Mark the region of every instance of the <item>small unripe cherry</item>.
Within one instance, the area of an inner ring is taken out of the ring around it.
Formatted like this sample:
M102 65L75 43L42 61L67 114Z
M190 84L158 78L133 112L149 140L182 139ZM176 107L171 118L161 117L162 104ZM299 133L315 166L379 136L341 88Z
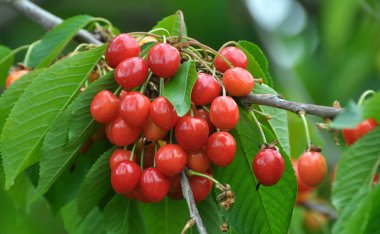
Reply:
M191 101L196 105L201 106L210 104L215 98L219 96L221 91L221 87L217 80L216 79L210 75L205 73L198 73L198 77L193 87L191 95Z
M209 128L207 122L202 118L187 116L185 116L180 118L175 127L175 137L179 145L186 150L194 151L201 150L205 145L207 141L209 133Z
M110 41L106 51L105 56L107 63L110 67L114 68L121 62L129 58L138 56L141 51L139 46L137 42L134 38L127 34L120 34L114 38Z
M140 168L135 162L129 161L123 161L118 164L111 172L111 183L114 190L117 193L125 194L133 190L138 184L140 180L141 173L141 169Z
M284 160L281 155L277 150L273 149L261 149L256 155L252 163L253 172L261 185L267 186L271 186L277 183L281 178L283 174L284 170Z
M212 103L210 109L210 113L209 111L211 121L215 127L226 131L230 130L235 127L238 122L239 118L239 111L238 107L236 103L231 97L225 96L220 96L215 99Z
M240 97L248 95L252 90L254 86L254 79L250 73L246 70L242 68L238 67L233 67L235 68L230 68L224 73L223 78L223 83L227 92L228 93L233 96Z
M125 146L131 144L137 140L140 134L141 130L140 128L136 128L128 126L123 119L119 116L115 119L115 120L107 124L106 129L106 134L111 143L118 146Z
M150 106L150 100L143 94L139 92L129 92L123 99L120 104L119 113L120 111L120 116L123 118L127 125L131 127L142 127L145 123L147 120L149 116Z
M29 70L23 69L19 70L15 70L11 72L10 73L7 78L5 84L5 88L7 88L13 83L17 80L18 80L28 73L29 73Z
M139 57L133 57L119 63L115 70L114 76L117 83L124 88L124 89L128 91L141 85L146 79L148 75L148 67L144 59L143 59Z
M298 171L300 179L304 184L313 187L318 186L323 180L327 172L327 166L326 161L322 154L318 152L308 151L306 152L305 152L299 157L298 162Z
M130 161L129 160L131 156L131 152L129 150L121 149L116 149L112 154L109 160L109 164L112 171L120 162L126 161Z
M233 67L240 67L244 69L246 69L248 65L248 61L246 56L243 51L236 47L230 46L226 47L219 51L219 53L223 56L231 63ZM223 73L228 69L230 68L228 64L219 56L216 56L215 59L214 64L217 70Z
M151 202L158 202L162 200L167 194L169 190L170 184L170 183L166 176L165 176L156 168L149 168L144 170L141 176L140 182L140 186L145 198L149 200Z
M116 118L118 114L118 112L120 101L113 93L107 90L103 90L98 93L97 94L92 101L90 109L92 117L98 122L102 123L106 123L110 122Z
M170 78L174 76L179 68L181 57L178 49L167 43L158 43L152 47L149 51L148 56L148 66L156 76L163 78Z
M206 152L203 150L195 152L188 152L188 157L187 166L191 169L197 172L201 172L201 173L205 172L210 168L211 164L209 159L207 156Z
M343 129L342 131L343 137L347 145L351 145L357 141L359 139L370 131L374 129L378 125L375 119L370 118L370 119L365 120L357 125L355 128L349 129Z
M218 166L223 167L229 165L233 160L235 155L236 149L236 143L234 138L230 133L221 131L220 132L216 132L214 133L208 138L207 143L207 156L210 160L213 163Z
M167 130L169 130L173 128L177 122L179 118L175 109L171 103L165 98L165 97L161 96L153 100L153 101L150 106L150 116L152 120L156 125L162 129Z
M187 162L188 156L184 150L179 146L174 144L168 144L159 148L156 154L155 159L156 165L158 170L167 176L173 176L180 173L185 167Z

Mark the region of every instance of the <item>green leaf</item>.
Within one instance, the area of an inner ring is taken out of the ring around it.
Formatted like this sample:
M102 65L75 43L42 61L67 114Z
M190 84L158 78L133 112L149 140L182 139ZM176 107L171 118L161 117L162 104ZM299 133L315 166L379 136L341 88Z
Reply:
M197 203L197 207L203 222L205 226L208 233L216 234L218 233L222 233L220 230L220 226L223 222L220 212L216 203L211 196L208 196L205 200L199 203ZM196 227L192 228L196 230Z
M338 115L330 125L331 128L338 129L353 128L357 126L361 121L362 123L362 111L360 107L355 103L351 100L344 109L344 111Z
M153 42L148 42L141 46L141 51L139 55L139 57L143 57L147 56L147 53L148 55L150 49L157 43Z
M93 17L86 15L79 15L67 19L47 33L45 34L43 38L35 43L30 47L28 51L24 62L27 67L46 67L50 65L62 51L65 47L77 33L81 29L93 20Z
M380 159L380 128L376 128L376 129L366 134L344 152L338 165L336 175L336 180L333 185L332 194L332 202L338 211L338 212L342 212L343 210L355 196L354 195L364 186L370 186L372 182L375 170L376 170Z
M369 215L368 221L366 225L365 229L363 233L368 234L370 234L379 233L380 229L380 224L378 221L378 217L380 217L380 198L379 200L380 194L380 187L378 184L371 193L367 202L369 205L369 210L366 211ZM360 214L359 212L357 216L360 216L361 212Z
M380 123L380 93L378 92L372 97L364 102L363 105L362 109L363 111L363 115L364 119L371 118L373 118L377 120L377 123Z
M24 169L38 161L38 153L44 138L51 125L75 97L78 93L80 88L95 65L105 51L105 46L101 46L78 54L63 60L55 64L37 76L35 80L29 85L16 104L4 126L3 132L1 138L1 150L6 178L6 189L13 185L14 180Z
M127 234L131 233L132 234L137 233L142 234L146 233L145 227L143 221L148 217L142 216L136 201L132 201L121 195L116 195L107 205L104 211L104 216L103 221L104 227L108 233L117 234ZM158 222L160 217L156 217ZM159 216L159 212L155 215ZM153 232L146 232L149 233L155 233Z
M9 71L10 68L13 63L14 57L14 53L13 55L12 50L4 46L0 46L0 88L4 87L6 79L8 75Z
M182 64L181 64L175 76L169 80L168 84L166 84L164 88L163 95L169 100L176 110L179 116L184 116L189 110L191 106L191 92L195 82L197 78L197 73L195 63L194 61L188 61Z
M111 149L102 154L94 164L85 178L78 192L76 199L78 207L78 213L84 218L99 202L107 193L111 188L110 180L110 176L109 159L115 148L111 148Z
M153 28L154 29L162 28L167 30L170 34L171 35L167 35L166 31L162 30L160 30L154 31L155 34L169 36L177 36L180 34L181 18L178 12L176 12L176 14L166 17L157 23ZM183 36L187 36L187 29L185 23L183 25L183 30L182 34Z
M235 129L232 133L236 141L237 147L235 158L229 166L224 168L216 168L214 176L222 183L229 183L236 195L236 200L234 205L228 212L224 212L229 224L240 233L288 233L288 231L294 207L297 190L297 184L293 168L290 159L280 147L280 152L285 160L285 170L283 176L277 184L269 187L261 186L257 192L255 188L258 182L253 173L251 167L254 156L258 153L261 138L256 125L252 120L248 112L240 108L240 119ZM263 126L269 142L275 139L266 126Z

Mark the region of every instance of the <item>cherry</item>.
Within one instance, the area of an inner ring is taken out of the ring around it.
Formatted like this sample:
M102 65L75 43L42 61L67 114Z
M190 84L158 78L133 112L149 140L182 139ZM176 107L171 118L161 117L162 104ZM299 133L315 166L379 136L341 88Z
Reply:
M114 190L117 193L125 194L133 190L138 184L142 173L140 168L135 162L129 161L124 161L117 164L117 165L111 172L111 183Z
M211 75L204 73L198 73L198 77L193 87L191 97L191 101L196 105L202 106L203 105L207 105L211 103L216 97L218 97L221 91L221 87L219 83Z
M144 147L143 164L144 168L146 168L153 167L154 163L155 153L155 144L153 143L150 144ZM141 163L141 151L143 146L141 140L136 148L137 161L140 163ZM141 142L141 145L140 143Z
M213 183L212 181L206 178L199 176L190 176L189 181L190 186L193 193L194 198L195 202L199 202L202 201L207 198L207 197L211 190ZM205 174L208 174L209 176L213 176L207 173Z
M130 144L136 141L140 135L141 129L128 126L123 119L119 116L112 122L107 124L106 129L106 134L111 143L118 146L125 146Z
M277 150L271 149L261 149L256 155L253 161L252 165L253 171L259 182L261 184L265 186L270 186L276 184L281 178L283 174L284 170L284 160L281 155Z
M89 77L90 83L94 83L93 82L99 79L100 75L98 71L99 70L94 70L96 69L92 70L90 74L89 73Z
M305 192L314 190L315 188L309 186L303 183L299 176L298 169L298 164L297 166L298 162L296 160L292 160L292 164L295 171L296 179L297 179L298 189L298 194Z
M359 139L377 126L379 126L378 125L375 119L370 118L360 123L354 128L350 129L346 129L342 130L343 137L347 144L350 145L351 145Z
M207 155L211 162L213 162L215 165L223 167L229 165L233 160L235 155L236 149L236 143L233 137L230 133L221 131L220 132L216 132L214 133L208 138L207 143Z
M149 200L143 193L142 189L140 185L140 183L134 188L136 189L132 190L133 197L137 200L145 203L150 203L154 201Z
M207 122L202 118L187 116L185 116L180 118L175 127L175 137L179 145L186 150L196 151L202 149L206 143L209 133L209 128Z
M140 183L141 189L145 198L152 202L158 202L162 200L167 194L169 190L170 184L169 180L156 168L149 168L144 170L141 176Z
M148 67L144 59L143 59L139 57L133 57L119 63L115 70L114 76L117 83L123 87L124 89L128 91L141 85L146 79L148 75Z
M242 68L238 67L228 69L224 74L223 77L223 83L226 89L226 90L230 95L240 97L248 95L252 90L254 86L254 79L250 73L246 70Z
M210 167L211 163L204 150L200 150L202 151L192 152L188 152L188 159L187 164L189 168L195 171L200 172L202 173L207 171Z
M121 116L124 120L126 124L132 127L142 127L148 119L150 107L150 100L143 94L139 92L129 92L123 99L121 102L119 110Z
M98 93L97 94L92 101L90 109L92 117L98 122L103 123L111 122L113 120L117 117L120 101L113 93L107 90L103 90Z
M325 159L322 154L318 152L308 151L306 152L305 152L299 157L298 162L298 171L300 179L305 185L309 186L314 187L318 185L322 182L327 171L327 167Z
M231 97L225 96L221 96L219 97L218 97L212 102L210 110L210 117L211 121L216 128L227 131L235 127L235 126L238 122L239 118L239 111L238 107L236 103Z
M109 160L109 164L112 171L120 162L126 161L130 161L129 160L131 156L131 152L128 150L120 149L116 149L112 154Z
M167 131L162 129L155 124L149 116L145 124L144 125L143 130L144 134L148 140L152 141L156 141L162 139L167 135Z
M159 77L165 78L169 78L173 77L176 73L179 67L181 58L179 51L174 47L169 44L165 43L158 43L151 48L148 54L148 65L152 72Z
M209 111L208 113L205 109L201 108L195 109L197 108L193 108L193 113L194 117L202 118L205 119L209 126L209 130L210 134L214 129L215 131L215 127L212 123L210 119Z
M105 55L106 60L108 65L113 68L117 67L118 64L124 60L128 59L129 58L138 56L141 51L139 46L137 42L134 38L127 34L120 34L114 38L110 41L107 49Z
M29 73L29 70L23 69L19 70L15 70L10 73L7 78L5 84L5 88L7 88L13 83L17 80L18 80L28 73Z
M220 54L224 57L235 67L240 67L244 69L246 69L248 65L248 61L246 56L243 51L242 51L236 47L231 46L227 47L226 47L219 51ZM214 63L215 66L217 70L223 73L224 72L228 69L230 68L226 62L219 56L216 56Z
M170 182L170 187L167 196L175 200L179 200L183 199L183 195L181 185L181 175L179 174L174 176L168 177L168 178Z
M152 120L156 125L162 129L167 130L169 130L173 128L177 122L179 118L176 111L173 106L165 97L161 96L160 96L153 101L150 106L150 116Z
M167 145L160 147L156 154L155 159L156 165L158 170L167 176L173 176L180 173L185 167L187 162L188 156L184 150L179 146L174 144L167 144Z

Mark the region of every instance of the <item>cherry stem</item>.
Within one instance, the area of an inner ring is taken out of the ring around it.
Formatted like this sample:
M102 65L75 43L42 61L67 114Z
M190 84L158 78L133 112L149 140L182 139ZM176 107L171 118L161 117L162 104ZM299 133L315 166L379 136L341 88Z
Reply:
M179 9L176 13L178 16L179 14L180 20L180 29L179 34L177 40L177 42L181 42L184 30L185 23L184 22L184 16L182 11L180 10Z
M306 137L307 145L307 149L310 149L311 147L311 141L308 125L306 117L305 111L302 110L298 112L299 115L303 123L304 128Z
M264 133L263 129L260 122L258 120L256 116L253 111L249 111L249 112L252 117L258 128L264 144L268 143L267 142L266 137Z
M164 37L162 36L155 34L147 32L131 32L126 34L134 36L137 35L151 36L156 38L161 39Z
M136 141L133 146L132 148L131 155L129 160L132 161L133 161L135 151L138 141Z
M173 127L170 131L169 136L169 143L172 144L173 136Z
M142 148L140 155L140 164L142 171L144 168L144 154L145 148L144 143L143 141Z
M164 78L160 78L160 82L159 86L160 84L159 91L159 96L163 96L162 95L164 88Z
M157 29L153 29L148 32L149 33L153 34L151 33L158 31L162 31L166 32L168 36L170 35L169 31L164 28L155 28Z
M190 108L190 116L193 117L194 117L194 112L192 108Z
M210 180L216 184L222 184L214 178L205 174L191 170L192 169L187 169L186 172L187 175L190 176L198 176L206 178Z
M166 43L166 37L167 36L163 35L163 43Z
M358 106L361 106L366 98L369 96L367 95L373 95L377 93L373 90L368 90L364 92L360 97L358 102Z
M202 108L208 112L210 112L209 108L205 107L207 106L202 106Z
M156 167L156 162L155 158L157 151L158 147L158 143L156 141L154 151L154 160L153 167Z
M120 91L121 93L122 88L120 85L115 91L113 94L117 96L118 94L119 96Z
M186 234L187 230L191 229L194 224L196 223L194 219L195 218L190 218L186 224L185 225L181 232L181 234Z
M240 47L240 45L235 41L229 41L227 42L220 47L219 51L228 46L231 44L235 45L236 47Z
M147 86L151 78L153 73L151 72L150 72L147 78L141 87L140 92L140 93L144 93Z
M270 120L271 118L271 116L263 112L259 111L255 109L252 109L252 111L264 117L265 119Z
M6 56L2 58L4 60L9 57L14 55L21 51L26 50L32 45L24 45L22 46L21 46L15 49L9 54ZM24 57L27 57L29 51L28 51L26 56Z
M111 28L113 28L113 24L108 20L104 18L99 17L95 17L97 18L94 18L94 21L103 23L110 27Z

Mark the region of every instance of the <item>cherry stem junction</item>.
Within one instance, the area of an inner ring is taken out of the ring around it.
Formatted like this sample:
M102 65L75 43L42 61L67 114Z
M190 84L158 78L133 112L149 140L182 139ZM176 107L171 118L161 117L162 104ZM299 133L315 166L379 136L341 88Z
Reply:
M304 128L306 137L307 145L307 149L310 149L312 145L311 146L311 141L308 125L305 112L301 110L301 111L298 112L299 115L303 123Z

